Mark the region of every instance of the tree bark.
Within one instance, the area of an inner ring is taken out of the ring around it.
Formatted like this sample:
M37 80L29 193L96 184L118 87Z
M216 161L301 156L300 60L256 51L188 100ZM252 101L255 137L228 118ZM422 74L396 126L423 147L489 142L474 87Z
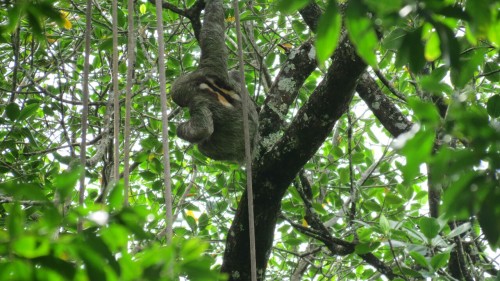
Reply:
M401 134L408 131L413 125L401 112L387 96L381 91L376 82L368 73L364 73L362 76L356 89L357 92L384 127L393 137L397 137Z
M366 65L358 55L345 35L334 54L332 64L323 80L318 86L281 137L269 150L264 152L255 160L252 168L254 173L253 179L256 239L257 269L259 280L263 280L273 241L275 228L281 205L281 200L290 184L304 164L310 159L325 140L338 120L346 111L353 96L358 78L366 69ZM236 214L228 234L223 263L221 271L229 274L231 280L250 280L250 271L248 225L248 218L246 192L242 197Z

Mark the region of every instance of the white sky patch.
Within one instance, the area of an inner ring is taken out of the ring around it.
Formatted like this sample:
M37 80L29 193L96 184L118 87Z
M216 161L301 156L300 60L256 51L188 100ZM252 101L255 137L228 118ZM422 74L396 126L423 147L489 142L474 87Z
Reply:
M420 129L420 125L418 124L414 124L409 131L402 134L395 139L392 144L392 147L397 150L402 148L408 140L412 139L419 130Z
M412 9L411 5L406 5L406 6L402 8L399 12L400 17L405 17L409 14L410 14L413 9Z
M109 217L109 213L108 213L104 211L97 211L90 213L87 217L87 219L94 222L99 225L105 225L108 221Z

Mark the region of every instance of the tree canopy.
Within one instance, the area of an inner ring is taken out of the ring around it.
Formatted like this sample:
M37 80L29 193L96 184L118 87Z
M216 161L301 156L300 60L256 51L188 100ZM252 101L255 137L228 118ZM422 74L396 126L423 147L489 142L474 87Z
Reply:
M111 1L92 0L88 11L86 1L20 0L3 2L0 11L0 151L0 280L251 280L246 170L251 168L254 199L257 274L259 280L477 280L499 279L500 218L500 0L337 0L238 0L242 27L245 83L259 114L259 143L251 167L209 159L175 134L177 125L189 118L189 112L173 103L168 91L175 78L197 69L201 53L199 41L206 0L162 0L169 150L162 145L162 112L158 66L160 59L154 0L137 1L131 6L119 0L115 26ZM236 21L232 2L224 1L229 71L238 69ZM172 181L173 221L166 221L165 177ZM118 54L118 93L113 92L113 53ZM90 30L88 65L85 60L86 26L89 22ZM173 241L166 243L167 224L173 224ZM164 156L170 160L170 173L164 173ZM112 133L115 127L121 131L117 141ZM113 27L117 28L118 40L113 43ZM115 179L113 168L118 168L120 180ZM135 24L130 34L128 18Z

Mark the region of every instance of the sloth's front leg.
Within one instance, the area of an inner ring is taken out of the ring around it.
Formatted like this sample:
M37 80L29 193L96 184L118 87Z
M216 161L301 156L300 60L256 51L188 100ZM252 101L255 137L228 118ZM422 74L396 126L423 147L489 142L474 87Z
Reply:
M178 126L177 131L177 136L183 139L192 143L198 143L202 141L211 136L214 131L214 126L213 121L212 114L210 110L207 106L201 104L197 104L190 107L190 120L182 123Z

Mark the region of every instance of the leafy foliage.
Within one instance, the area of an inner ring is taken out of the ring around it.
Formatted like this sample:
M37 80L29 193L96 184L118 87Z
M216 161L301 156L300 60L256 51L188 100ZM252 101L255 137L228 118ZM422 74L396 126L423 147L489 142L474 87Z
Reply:
M317 1L322 13L317 30L312 30L297 11L316 1L284 1L255 0L242 15L248 45L245 50L247 86L258 107L264 107L272 82L296 47L315 39L315 53L321 66L309 75L282 117L285 128L305 104L334 61L329 59L346 33L369 68L368 75L376 77L379 90L399 111L400 116L415 124L410 130L402 129L399 136L388 133L387 124L374 116L374 109L388 110L382 102L366 105L360 94L352 99L349 112L342 117L284 196L265 280L287 279L289 275L306 280L340 279L347 280L377 279L383 272L366 262L369 254L391 268L397 277L406 280L464 278L453 275L458 252L472 276L493 280L499 273L490 253L500 248L500 109L498 53L500 42L499 0L435 1L389 0ZM123 183L110 187L112 111L111 75L112 33L109 1L94 1L91 50L89 135L86 167L79 164L83 73L84 1L27 1L8 1L0 12L0 80L0 280L168 280L172 276L195 280L219 280L228 277L218 274L230 223L245 187L245 173L238 165L208 160L193 146L175 137L175 128L187 114L170 103L170 150L174 204L174 242L167 246L164 240L165 219L164 212L161 131L161 112L156 68L157 54L155 11L151 3L137 1L135 14L137 43L132 106L132 151L130 183L130 207L123 207ZM187 18L165 8L163 16L166 23L167 78L170 83L182 73L196 70L200 49ZM124 90L127 67L126 30L127 7L119 3L119 87ZM315 229L318 220L333 237L354 245L352 254L334 254ZM237 67L233 12L226 2L227 45L230 51L229 68ZM85 204L79 207L76 183L84 172L86 185ZM272 147L285 132L281 131L261 141ZM438 206L432 205L431 192L439 193ZM77 232L78 218L84 218L84 232ZM192 7L196 1L180 1L179 7ZM439 207L439 217L428 214L431 207ZM401 119L393 119L393 125L404 127ZM294 81L275 85L285 89ZM273 167L276 173L288 167Z

